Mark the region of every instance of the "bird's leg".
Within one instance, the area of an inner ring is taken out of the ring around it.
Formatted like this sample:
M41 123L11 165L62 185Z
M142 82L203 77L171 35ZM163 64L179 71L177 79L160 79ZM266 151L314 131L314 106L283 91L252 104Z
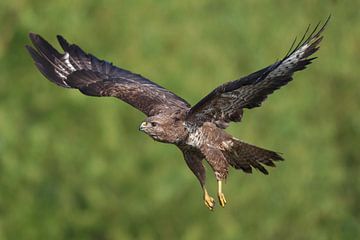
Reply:
M201 146L201 150L205 155L205 157L207 161L213 170L218 183L218 198L221 206L224 207L226 203L226 200L224 195L222 192L222 180L225 180L228 174L228 169L229 165L227 160L221 150L218 148L209 144L204 144Z
M205 205L210 209L208 210L213 210L213 209L215 205L215 201L208 193L205 187L203 187L204 199L204 201Z
M218 198L221 206L224 207L226 203L227 203L224 195L222 191L222 181L220 180L218 180Z

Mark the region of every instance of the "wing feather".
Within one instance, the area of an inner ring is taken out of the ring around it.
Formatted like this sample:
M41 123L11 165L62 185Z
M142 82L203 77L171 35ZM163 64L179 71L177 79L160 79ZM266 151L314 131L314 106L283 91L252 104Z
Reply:
M60 45L65 53L60 53L39 35L30 33L29 36L35 48L30 46L26 46L37 67L44 76L54 83L62 87L69 88L75 88L79 90L83 93L90 96L112 96L120 99L140 110L149 116L159 113L162 109L170 107L188 109L189 105L185 100L142 76L114 66L109 62L101 60L90 54L85 53L80 47L74 44L70 44L61 36L57 36Z
M238 122L241 120L244 108L250 108L259 107L268 95L272 93L292 80L294 72L302 70L316 58L308 58L319 49L319 45L323 37L321 35L330 18L330 16L320 29L318 24L306 39L306 36L310 27L308 27L305 33L300 41L294 49L292 49L295 44L295 39L289 51L283 59L271 65L249 75L238 80L226 83L218 87L191 108L187 116L187 120L190 125L201 125L205 122L213 122L219 127L226 128L231 121Z

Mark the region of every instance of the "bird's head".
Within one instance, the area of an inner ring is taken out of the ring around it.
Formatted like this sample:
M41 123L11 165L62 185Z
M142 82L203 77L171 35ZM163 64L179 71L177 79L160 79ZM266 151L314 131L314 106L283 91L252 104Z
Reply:
M170 143L174 143L178 142L183 139L186 131L182 121L179 118L160 115L155 115L157 116L148 117L145 121L140 124L139 130L145 133L151 137L155 140L161 142Z

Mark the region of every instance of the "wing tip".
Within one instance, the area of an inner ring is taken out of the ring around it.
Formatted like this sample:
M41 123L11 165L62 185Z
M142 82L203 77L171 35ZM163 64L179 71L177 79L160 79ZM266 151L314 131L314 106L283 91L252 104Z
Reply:
M58 75L55 71L54 63L52 63L50 57L49 59L49 54L59 54L49 43L38 34L31 32L28 34L30 39L34 46L29 45L25 45L25 48L28 52L33 60L35 65L42 74L44 76L49 80L54 83L62 87L69 88L69 87Z
M34 51L35 51L32 46L26 44L24 47L25 47L25 48L30 54Z
M28 35L31 41L34 45L36 47L41 44L45 41L47 41L38 34L32 32L31 31Z
M61 35L56 35L56 37L60 45L63 49L64 51L68 51L68 49L70 46L70 45L66 39Z
M33 32L29 32L28 35L30 39L34 39L39 36L38 34Z
M303 46L314 40L314 42L310 45L315 45L315 46L319 44L323 38L324 37L320 34L324 31L330 20L332 15L331 16L331 12L328 17L326 19L324 23L319 30L319 27L322 21L319 21L312 31L307 37L307 35L310 29L311 25L312 24L309 24L306 30L301 39L298 43L295 48L293 48L295 44L296 40L296 37L295 39L287 53L283 58L282 60L284 60L291 55L301 48Z

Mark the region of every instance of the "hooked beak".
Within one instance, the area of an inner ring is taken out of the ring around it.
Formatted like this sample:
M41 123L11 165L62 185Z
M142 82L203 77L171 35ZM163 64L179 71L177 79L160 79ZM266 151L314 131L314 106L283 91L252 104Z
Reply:
M139 128L140 131L145 131L143 130L147 127L148 123L146 122L142 122Z

